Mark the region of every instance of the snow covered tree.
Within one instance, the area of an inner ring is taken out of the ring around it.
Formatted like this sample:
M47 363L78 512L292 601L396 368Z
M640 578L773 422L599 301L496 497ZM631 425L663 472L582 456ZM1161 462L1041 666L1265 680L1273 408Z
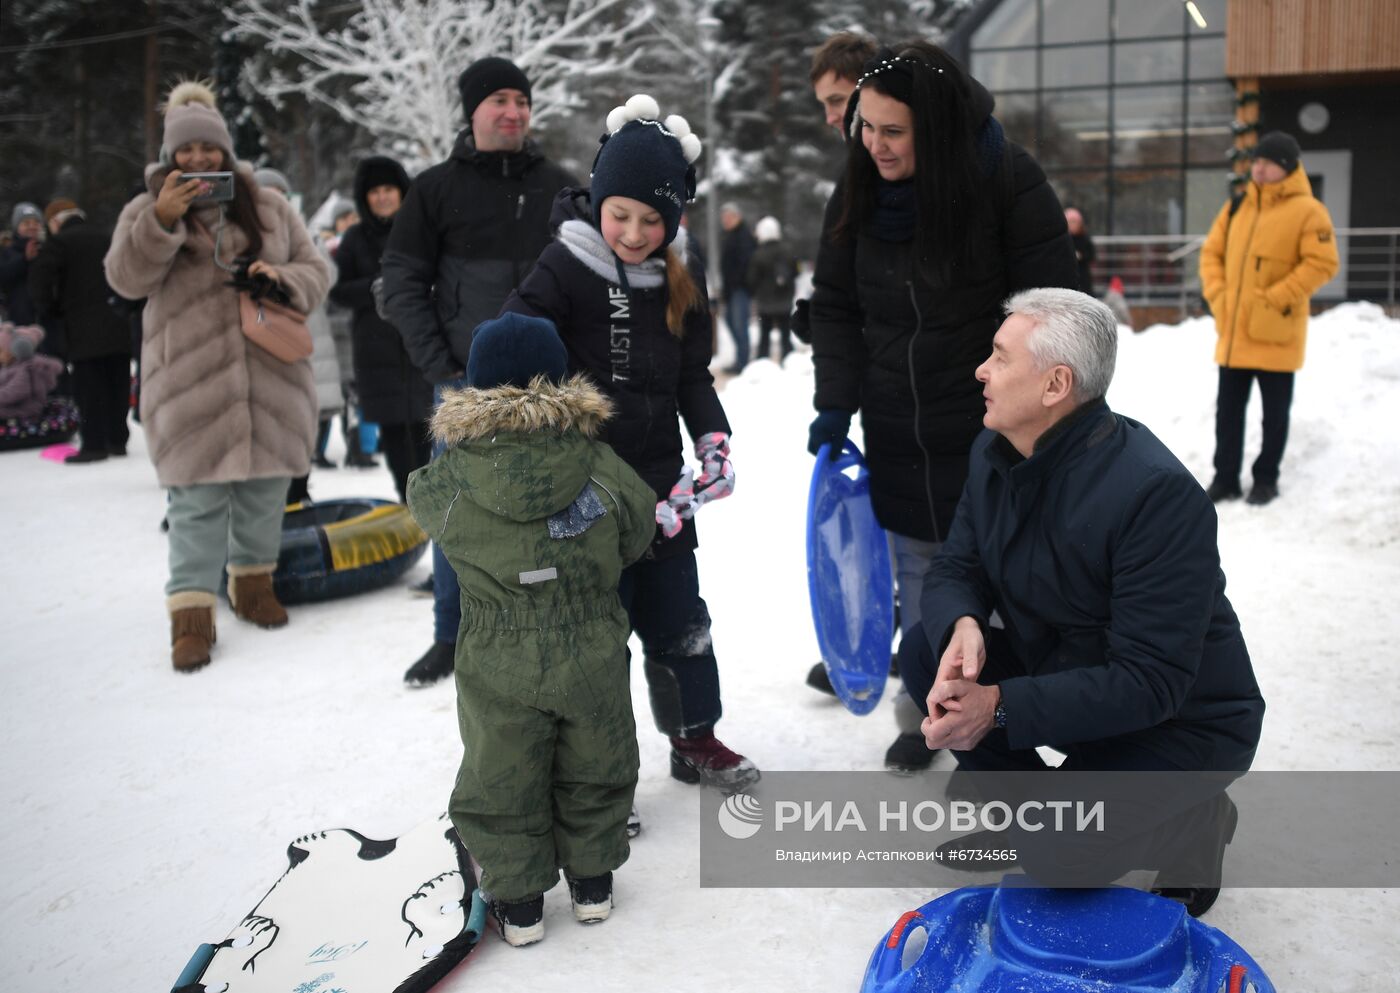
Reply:
M329 107L343 119L361 127L418 167L446 157L463 122L456 78L469 63L488 54L509 57L531 76L536 126L580 105L578 87L589 80L623 73L641 52L632 42L654 13L651 2L633 0L365 0L345 19L343 7L322 11L315 0L273 4L264 0L243 0L227 12L234 33L257 42L269 53L293 56L295 67L287 71L271 60L260 61L252 81L261 94L275 101L292 94Z

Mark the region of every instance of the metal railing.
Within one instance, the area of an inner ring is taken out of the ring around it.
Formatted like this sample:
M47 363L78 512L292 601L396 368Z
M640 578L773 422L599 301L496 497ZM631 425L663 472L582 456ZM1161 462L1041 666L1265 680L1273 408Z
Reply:
M1113 275L1122 278L1126 302L1133 307L1176 307L1183 316L1199 309L1199 251L1205 239L1203 235L1103 236L1093 238L1097 256L1093 267L1096 287L1102 292ZM1315 301L1372 300L1393 309L1400 298L1400 228L1352 228L1335 230L1341 266L1337 276L1315 295Z

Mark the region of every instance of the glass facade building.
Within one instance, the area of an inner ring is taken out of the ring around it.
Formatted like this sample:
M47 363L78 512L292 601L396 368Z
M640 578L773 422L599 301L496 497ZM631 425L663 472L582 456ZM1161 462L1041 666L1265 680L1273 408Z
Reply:
M1011 138L1032 152L1046 171L1063 203L1081 208L1091 233L1098 235L1203 234L1229 193L1227 155L1233 144L1234 87L1225 77L1225 0L1195 0L1209 26L1198 28L1180 0L990 0L976 9L955 45L973 73L997 98L996 114Z

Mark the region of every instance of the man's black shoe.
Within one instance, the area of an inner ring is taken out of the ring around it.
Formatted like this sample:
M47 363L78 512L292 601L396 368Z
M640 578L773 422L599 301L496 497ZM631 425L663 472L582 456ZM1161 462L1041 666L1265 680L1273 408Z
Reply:
M1247 505L1262 506L1271 502L1279 496L1279 491L1277 485L1272 483L1255 483L1246 499Z
M1223 480L1217 476L1206 490L1207 496L1215 503L1237 499L1244 495L1238 481Z
M901 733L887 751L885 757L885 766L888 771L901 775L911 775L928 769L934 759L935 751L928 748L924 736L920 733Z
M84 449L66 456L63 461L67 464L84 464L102 461L108 459L108 453L105 449Z
M1194 918L1198 918L1205 914L1215 903L1220 893L1220 887L1211 888L1161 888L1151 890L1155 894L1173 900L1184 905L1189 915Z
M818 662L810 669L806 679L806 685L821 692L835 696L835 691L832 685L824 663Z
M435 642L432 647L407 670L404 677L405 685L411 688L422 688L433 684L453 674L454 668L455 645L451 643Z

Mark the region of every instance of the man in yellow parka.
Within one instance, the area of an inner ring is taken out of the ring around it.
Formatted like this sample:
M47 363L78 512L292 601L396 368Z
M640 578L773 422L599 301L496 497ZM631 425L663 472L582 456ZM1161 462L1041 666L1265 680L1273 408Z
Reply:
M1246 502L1263 506L1278 496L1279 469L1287 438L1294 374L1303 364L1311 296L1338 271L1338 257L1331 219L1324 205L1312 196L1310 181L1299 163L1300 151L1295 138L1280 131L1263 135L1254 149L1251 180L1243 197L1222 207L1201 250L1200 275L1203 294L1215 319L1218 337L1215 358L1220 367L1216 419L1215 477L1207 491L1213 502L1241 497L1240 479L1246 409L1252 382L1258 379L1263 405L1263 440L1260 453L1252 467L1253 485Z

